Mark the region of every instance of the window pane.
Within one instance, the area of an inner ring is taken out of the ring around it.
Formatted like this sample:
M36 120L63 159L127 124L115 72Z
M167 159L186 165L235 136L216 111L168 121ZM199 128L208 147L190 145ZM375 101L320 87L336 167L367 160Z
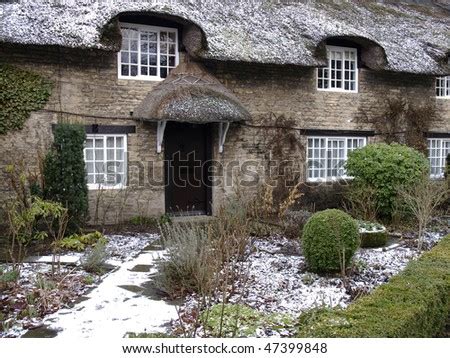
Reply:
M146 42L141 42L141 52L146 53L147 53L149 48L149 44Z
M96 138L95 141L95 147L98 148L103 148L103 138Z
M102 157L104 157L104 153L103 149L98 150L97 148L95 151L95 160L101 160L105 159Z
M138 71L138 67L136 66L130 66L130 75L133 76L137 76Z
M114 149L108 149L107 152L107 158L105 159L110 160L114 160L114 153L115 153Z
M109 148L113 148L114 146L114 137L107 137L107 147Z
M166 78L167 76L167 68L161 68L160 70L160 74L161 78Z
M129 76L129 66L127 65L122 65L121 68L121 75L124 76Z
M121 62L124 63L128 63L129 61L129 53L127 52L122 51L121 54Z
M86 163L86 167L85 168L87 173L94 173L94 163L92 162L88 162L90 163Z
M87 160L93 160L94 158L93 150L91 149L86 149L85 154L86 157L84 158Z
M150 43L149 46L149 51L147 52L154 54L158 53L157 52L157 44L155 43Z
M102 162L95 162L95 172L98 173L104 173L105 171L104 163Z
M176 33L174 32L170 32L168 33L169 41L170 42L175 42L176 40Z

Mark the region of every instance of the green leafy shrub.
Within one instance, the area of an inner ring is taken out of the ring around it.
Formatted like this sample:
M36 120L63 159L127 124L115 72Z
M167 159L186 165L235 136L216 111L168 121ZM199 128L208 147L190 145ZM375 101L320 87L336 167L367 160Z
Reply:
M244 337L255 336L257 329L271 329L275 330L292 328L295 324L294 320L291 316L284 314L265 314L258 311L245 305L239 304L218 304L201 313L200 320L207 335L211 337Z
M106 245L102 242L98 242L92 249L92 250L86 257L82 262L82 266L84 270L90 273L94 273L101 274L105 271L105 265L108 255L106 251Z
M434 248L415 261L410 262L404 271L391 279L388 283L377 288L369 295L361 298L352 304L345 310L321 310L309 313L302 317L300 323L299 337L356 337L363 337L367 338L376 337L392 338L435 337L443 332L449 315L450 301L449 291L450 287L450 236L447 236Z
M26 249L31 243L49 238L56 244L64 234L67 222L67 210L60 204L55 202L43 200L38 197L25 197L21 200L13 200L7 203L6 216L7 216L9 241L9 252L14 265L17 269L20 266L26 253Z
M172 223L172 219L170 215L166 213L164 214L162 214L158 219L158 225L162 226L163 225L170 224Z
M107 240L100 232L97 231L83 235L74 234L59 241L57 246L62 249L72 250L79 251L84 251L87 246L94 246L98 244L106 244Z
M350 152L346 165L347 174L355 178L353 185L360 186L364 188L371 188L375 190L376 206L380 214L384 217L390 218L394 210L397 197L397 188L401 185L405 187L415 185L422 176L428 173L429 167L427 158L421 153L416 150L406 146L394 143L389 145L382 143L378 144L371 144L363 148Z
M349 264L355 252L359 245L359 237L358 226L355 220L349 215L342 211L335 209L329 209L315 214L310 218L303 229L302 242L302 246L306 261L310 270L314 272L333 272L340 271L344 273L345 269Z
M86 137L84 127L80 125L64 124L59 124L55 127L54 134L54 144L52 149L47 155L44 162L44 197L61 203L68 209L69 219L68 228L72 231L76 231L84 225L87 216L88 204L88 193L85 174L85 167L83 151Z
M52 86L50 82L44 79L36 73L5 64L0 64L0 135L6 133L11 130L17 130L22 129L25 122L29 117L31 112L43 108L50 95Z

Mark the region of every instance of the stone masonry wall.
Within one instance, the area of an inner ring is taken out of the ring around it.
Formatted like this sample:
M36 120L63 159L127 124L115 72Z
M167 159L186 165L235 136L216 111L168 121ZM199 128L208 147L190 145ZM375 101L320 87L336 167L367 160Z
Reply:
M0 137L0 201L4 201L10 194L4 170L5 166L11 163L24 163L27 171L38 172L40 158L44 156L52 140L51 124L63 121L92 124L136 125L136 134L128 134L129 187L122 190L90 190L90 216L93 223L115 223L137 215L152 216L164 213L163 161L164 153L156 154L156 123L139 123L131 119L130 113L157 83L151 81L121 80L117 79L117 54L98 51L74 50L44 47L20 47L3 45L0 49L0 62L5 62L36 71L54 82L54 89L45 110L32 113L23 130L9 133ZM265 177L264 167L270 155L266 146L271 129L255 128L251 126L267 125L278 116L283 116L295 122L295 127L307 129L339 129L346 130L371 129L369 125L362 126L356 119L363 115L378 116L384 112L384 97L389 96L400 96L416 103L434 103L441 118L433 124L433 131L450 132L450 101L434 97L434 77L359 70L359 93L338 93L317 91L315 83L315 69L298 67L209 62L207 66L214 75L240 99L253 116L252 122L245 125L232 125L227 137L224 153L218 154L216 130L213 141L213 156L225 169L218 171L224 181L213 188L213 212L233 190L233 168L240 167L234 163L250 162L247 171L258 173L246 177L261 180ZM304 168L305 153L300 150L291 154ZM247 180L244 184L254 190L257 185Z

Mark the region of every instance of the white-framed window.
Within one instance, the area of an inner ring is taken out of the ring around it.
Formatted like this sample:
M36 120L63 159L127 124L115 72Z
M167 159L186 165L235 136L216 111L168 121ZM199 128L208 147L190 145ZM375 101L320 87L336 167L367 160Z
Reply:
M178 46L178 29L142 25L121 23L122 41L121 49L118 54L118 77L122 79L161 80L167 77L173 68L177 66L179 61Z
M358 62L357 49L353 48L332 46L326 46L327 52L328 65L329 66L317 69L317 89L323 91L354 92L358 92Z
M127 173L127 135L118 135L88 134L86 139L84 151L85 166L86 170L88 189L110 188L121 188L126 185Z
M428 156L430 163L430 174L431 178L441 178L444 176L446 163L446 158L450 151L450 138L428 138Z
M436 96L440 98L450 98L450 75L448 76L441 76L436 78Z
M346 175L344 166L348 157L348 153L358 148L365 146L367 142L367 138L363 137L333 137L311 136L307 138L308 143L307 150L307 181L331 181L343 178L349 178Z

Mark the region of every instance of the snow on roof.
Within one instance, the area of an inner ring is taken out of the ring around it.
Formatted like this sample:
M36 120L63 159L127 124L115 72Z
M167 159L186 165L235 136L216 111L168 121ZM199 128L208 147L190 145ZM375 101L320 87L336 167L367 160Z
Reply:
M383 69L401 72L432 74L444 74L449 72L447 58L450 51L450 26L448 9L434 5L422 6L417 4L382 1L334 0L146 0L139 1L111 0L6 0L0 3L0 41L19 44L56 45L75 48L91 48L114 50L114 45L100 42L102 29L114 18L125 12L150 12L154 14L175 16L196 24L204 33L207 45L200 53L200 58L230 61L316 66L323 64L323 58L318 56L317 47L326 39L332 37L359 37L377 43L385 50L387 62Z

